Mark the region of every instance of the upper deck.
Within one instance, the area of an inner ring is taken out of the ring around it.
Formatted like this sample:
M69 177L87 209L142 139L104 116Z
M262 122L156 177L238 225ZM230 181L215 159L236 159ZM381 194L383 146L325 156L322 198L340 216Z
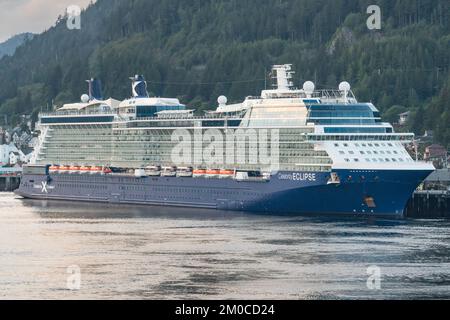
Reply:
M273 66L273 74L276 81L275 88L270 90L263 90L260 97L249 96L242 103L228 104L226 97L219 97L217 110L208 111L201 115L196 114L194 109L188 109L176 99L149 97L147 91L146 83L142 76L134 76L132 84L133 97L120 102L113 99L105 100L89 100L89 96L84 96L82 103L66 105L53 113L43 113L39 114L40 124L49 126L60 125L87 125L100 124L123 128L187 128L210 127L223 128L233 127L256 128L317 127L316 133L393 133L392 125L382 122L378 110L370 103L358 103L348 83L343 81L337 89L316 90L315 85L309 81L305 82L302 89L293 88L291 65Z

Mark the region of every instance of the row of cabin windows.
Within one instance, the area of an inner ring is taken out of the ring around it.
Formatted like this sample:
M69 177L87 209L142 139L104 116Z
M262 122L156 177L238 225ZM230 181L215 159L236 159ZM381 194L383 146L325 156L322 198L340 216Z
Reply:
M397 155L400 153L397 151L388 151L390 150L384 151L378 151L372 150L374 151L360 151L358 152L362 155L373 155L371 154L378 155L378 154L385 155L385 154L392 155ZM350 150L349 152L348 150L348 154L353 155L355 154L355 151ZM345 155L346 153L346 152L341 150L341 151L338 152L342 155ZM407 153L405 152L404 152L402 153Z
M105 185L93 185L81 184L63 183L58 183L58 187L69 188L83 189L100 190L106 190L109 188Z
M394 158L375 158L369 159L371 158L366 158L365 161L368 162L375 162L373 163L382 162L380 163L387 162L413 162L413 160L412 159ZM343 160L346 162L361 162L361 160L357 158L352 159L346 158Z
M392 143L355 143L354 146L357 147L386 147L386 146L390 147L394 147L394 144ZM350 144L346 143L343 143L342 146L346 147L350 147ZM339 143L335 143L334 146L336 147L340 147L340 145Z

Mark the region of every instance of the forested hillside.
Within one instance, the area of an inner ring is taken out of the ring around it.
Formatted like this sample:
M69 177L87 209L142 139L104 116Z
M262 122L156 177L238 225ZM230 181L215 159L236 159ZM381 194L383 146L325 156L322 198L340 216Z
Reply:
M34 34L28 33L24 33L14 36L1 44L0 42L0 58L1 58L6 55L13 55L17 47L18 47L28 40L32 39L33 35Z
M306 80L313 80L321 87L336 87L341 80L350 81L359 100L374 102L388 120L395 120L396 114L408 110L413 111L409 126L419 135L426 129L435 129L437 141L450 146L450 0L185 0L99 0L82 13L82 30L67 30L64 16L49 30L20 47L12 57L3 57L0 61L0 114L16 115L10 120L17 121L19 115L38 111L53 103L58 104L76 100L86 91L84 80L94 76L103 80L105 95L121 99L129 96L128 76L138 73L145 74L151 93L160 96L178 97L198 110L215 107L217 96L224 94L232 101L241 101L245 96L258 94L265 86L268 70L272 64L293 63L296 71L295 83L300 86ZM368 30L366 8L372 4L378 4L382 10L382 30Z

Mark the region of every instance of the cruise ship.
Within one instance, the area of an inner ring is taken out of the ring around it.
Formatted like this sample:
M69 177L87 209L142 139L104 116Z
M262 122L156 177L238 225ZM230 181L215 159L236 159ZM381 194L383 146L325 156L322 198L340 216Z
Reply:
M414 191L435 168L430 164L413 160L405 147L414 141L414 134L395 133L392 124L382 122L379 111L372 103L358 102L348 82L343 82L334 90L316 90L314 82L306 81L301 89L295 88L292 82L294 72L291 65L275 65L272 71L274 88L262 91L259 97L248 96L242 103L228 104L226 96L219 97L217 109L200 115L176 99L148 96L146 79L139 75L132 77L132 97L121 102L113 99L103 100L99 80L89 80L89 95L83 95L80 103L68 104L52 113L40 113L37 127L40 132L39 140L30 165L25 166L20 188L15 192L24 198L130 204L191 207L263 213L300 215L325 214L402 217L407 203Z

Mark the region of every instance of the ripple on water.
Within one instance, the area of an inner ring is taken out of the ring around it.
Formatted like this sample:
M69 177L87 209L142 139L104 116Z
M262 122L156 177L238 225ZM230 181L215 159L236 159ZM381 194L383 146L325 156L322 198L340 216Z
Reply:
M450 298L450 220L413 221L315 217L280 217L193 209L104 205L76 203L18 200L11 194L0 194L0 298L109 299L189 299L202 298L245 299L353 299L370 298L381 299ZM81 268L81 290L73 291L67 290L67 267L75 265ZM379 266L381 271L381 290L370 291L366 286L368 266Z

